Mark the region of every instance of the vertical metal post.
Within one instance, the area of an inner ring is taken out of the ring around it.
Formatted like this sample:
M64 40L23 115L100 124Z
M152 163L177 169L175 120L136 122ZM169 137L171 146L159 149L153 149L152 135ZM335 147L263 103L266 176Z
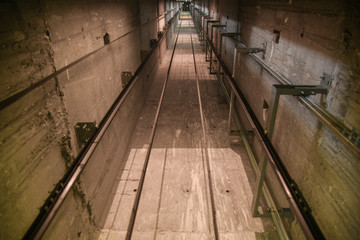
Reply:
M267 119L270 119L268 130L268 134L267 135L270 140L272 139L276 118L279 101L280 96L276 88L276 87L273 86L272 88L270 104L270 108L272 108L270 112L271 112L271 116Z
M259 202L261 197L261 193L266 173L267 162L267 158L265 156L263 160L263 161L260 162L259 171L257 174L256 179L256 188L255 192L256 194L253 200L252 205L252 213L254 217L259 215L258 210ZM272 89L271 97L271 101L272 113L270 118L270 122L267 135L270 140L271 140L274 128L276 117L278 107L279 99L279 95L277 90L274 86Z
M220 42L219 51L219 55L222 59L222 41L223 37L221 33L220 34L220 39L219 44ZM218 61L219 63L219 72L221 76L221 68L222 70L221 65L220 61Z
M259 216L258 210L261 194L262 189L266 173L267 159L268 158L264 157L263 161L260 162L260 166L259 167L260 171L257 173L256 180L256 186L255 184L256 189L255 192L256 194L253 200L251 208L252 213L254 217ZM270 107L272 107L272 113L270 117L270 120L268 132L267 136L271 142L272 135L273 135L276 118L277 111L279 104L280 95L275 86L272 87L271 94Z
M212 72L212 63L213 61L212 56L212 52L213 52L211 48L210 49L210 75ZM210 28L211 26L211 33L210 40L212 44L213 42L213 28L211 24Z
M230 104L229 114L228 123L228 132L230 136L232 130L231 129L231 122L233 113L234 103L234 93L232 89L231 88Z
M257 217L261 215L258 212L258 208L261 196L264 181L266 173L267 162L268 162L266 157L265 156L261 162L260 160L259 171L258 173L257 171L256 179L256 183L255 188L256 186L255 192L255 196L253 199L251 209L253 217Z
M233 65L232 76L234 79L235 77L235 73L237 58L237 47L235 43L234 54Z
M252 213L254 217L260 215L258 212L258 208L262 189L264 180L266 175L267 159L268 158L264 157L263 161L260 162L259 170L261 170L257 173L256 182L256 188L255 192L256 194L253 200L252 205ZM280 95L279 94L276 88L276 87L273 86L272 90L271 97L270 107L272 107L272 114L271 114L269 126L267 135L270 141L271 141L275 124Z

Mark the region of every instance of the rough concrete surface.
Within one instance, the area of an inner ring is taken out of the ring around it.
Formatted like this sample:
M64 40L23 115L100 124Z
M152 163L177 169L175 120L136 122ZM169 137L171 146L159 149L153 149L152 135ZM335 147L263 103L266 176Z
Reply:
M98 125L109 108L122 90L121 72L128 71L134 73L141 63L140 58L141 50L149 50L150 39L157 38L156 4L152 3L152 8L140 7L146 5L146 1L77 1L73 2L63 1L2 1L0 5L1 16L0 55L1 66L0 71L0 99L3 100L43 79L52 73L70 65L68 69L25 95L17 101L1 110L0 137L1 172L0 197L0 239L18 239L23 236L37 215L40 208L54 186L62 177L67 169L72 163L80 150L75 133L75 124L79 122L93 122ZM74 213L80 220L66 222L76 226L94 230L94 225L101 221L101 212L105 207L105 200L96 200L96 194L85 187L92 184L82 180L74 191L75 196L65 204L69 210L63 211L63 215ZM157 67L153 60L151 66L140 81L143 85L150 81L151 72ZM118 164L108 166L100 164L106 168L94 174L100 176L113 167L112 171L116 171ZM148 29L143 26L145 18L150 20L153 27ZM98 52L75 64L75 62L93 51ZM107 33L111 44L105 46L104 37ZM93 220L89 221L89 215L94 204ZM146 88L140 86L137 91L143 95ZM121 121L129 121L124 113ZM112 186L111 173L107 184ZM73 236L77 234L75 229L69 236ZM90 198L92 205L87 204Z
M60 1L8 0L0 2L0 103L62 69L68 68L0 110L0 239L18 239L23 236L37 215L38 211L54 186L62 177L81 149L76 139L75 126L78 122L100 123L111 105L123 89L121 73L125 71L135 73L150 48L150 39L156 39L174 13L169 10L181 6L173 1L159 0ZM303 85L320 85L323 73L329 74L332 81L322 104L318 95L310 97L355 132L360 133L360 5L356 0L302 1L197 0L193 2L202 11L224 24L228 32L239 32L241 41L249 47L266 47L265 54L258 53L265 61L294 84ZM201 126L197 115L196 91L188 80L194 78L188 39L184 33L179 44L182 55L175 61L172 76L178 85L168 87L167 102L163 107L168 115L159 119L159 132L155 139L157 147L153 157L160 160L149 167L149 173L164 181L145 184L149 192L143 196L160 208L155 211L142 208L146 217L138 220L134 237L142 239L151 238L155 235L160 239L207 239L211 234L211 221L205 192L206 178L200 177L204 171L200 157ZM146 102L146 95L159 64L169 60L163 57L175 35L174 27L170 26L169 38L161 44L139 78L138 83L107 132L89 164L72 190L45 236L48 239L89 239L97 237L99 228L106 226L103 232L108 239L124 236L125 225L109 226L107 220L110 215L117 216L111 201L126 195L129 209L135 193L136 181L124 186L126 180L139 178L128 169L140 167L127 158L141 153L152 124L145 119L151 119L160 88L155 84ZM292 96L281 96L272 142L293 179L297 182L326 238L331 239L356 239L360 234L359 157L346 146L306 108ZM215 76L208 76L208 63L198 47L201 93L205 95L204 115L212 157L220 155L224 162L215 157L210 163L217 174L214 178L217 205L221 211L220 236L232 239L243 237L267 239L273 238L272 223L249 218L249 211L254 189L254 177L248 160L241 146L230 152L226 130L226 102L215 82ZM238 54L235 77L240 88L263 127L268 128L270 115L263 107L265 102L270 104L272 85L278 82L246 54ZM287 201L271 169L267 170L267 182L279 207L287 207ZM228 39L223 39L222 57L230 70L233 66L234 43ZM285 219L286 225L293 239L304 239L298 222ZM250 135L249 140L258 160L264 156L259 143ZM246 129L251 130L237 103L236 108ZM153 199L152 191L158 195L159 185L163 192L163 200ZM214 30L214 43L219 48L218 30ZM129 143L136 151L126 150ZM245 216L245 224L239 220L241 215ZM169 125L173 122L178 124L176 129ZM165 191L173 187L181 191ZM90 57L78 60L95 51ZM177 185L182 179L185 185ZM187 171L172 170L179 168Z
M227 31L237 31L232 21L239 20L238 30L241 34L241 42L250 47L267 47L263 57L265 61L294 84L303 85L319 85L324 72L334 77L325 101L327 110L341 121L358 132L360 128L359 83L359 4L355 1L319 1L315 2L292 1L286 2L240 1L239 10L234 12L235 1L209 1L210 11L218 7L220 23L228 25ZM332 133L318 121L315 116L292 96L281 96L272 142L291 175L299 185L312 210L314 216L326 238L333 239L356 239L359 234L359 198L354 190L359 188L359 158ZM264 101L270 102L272 84L279 84L271 76L246 54L241 54L237 57L236 78L242 91L264 128L268 128L268 120L264 119L263 106ZM223 41L222 56L230 69L232 69L234 45L232 41ZM299 235L299 227L294 223L290 230L296 240ZM273 184L275 198L282 195L277 189L275 181L270 180ZM275 42L276 38L274 30L280 31L279 43ZM258 155L262 155L255 142L254 146ZM320 105L320 97L311 97ZM273 179L275 175L269 174L269 179ZM277 201L284 202L281 196Z

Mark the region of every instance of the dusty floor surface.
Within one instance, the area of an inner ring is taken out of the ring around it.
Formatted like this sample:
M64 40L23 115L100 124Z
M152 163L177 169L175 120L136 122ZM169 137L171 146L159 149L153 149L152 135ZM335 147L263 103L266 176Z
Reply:
M231 145L227 132L228 105L215 76L209 74L209 69L192 21L188 20L182 20L182 25L159 120L136 219L132 239L212 239L214 235L206 162L206 154L209 157L215 204L220 239L256 239L256 232L265 232L262 220L251 217L250 208L253 195L251 187L254 183L254 177L250 175L251 169L245 149L241 144ZM169 49L159 69L155 80L149 92L146 103L132 138L125 166L121 171L118 178L119 184L109 213L106 222L99 239L125 239L127 229L146 153L146 149L163 84L165 79L172 50ZM197 65L207 141L207 147L202 149L202 129L189 29L192 31Z

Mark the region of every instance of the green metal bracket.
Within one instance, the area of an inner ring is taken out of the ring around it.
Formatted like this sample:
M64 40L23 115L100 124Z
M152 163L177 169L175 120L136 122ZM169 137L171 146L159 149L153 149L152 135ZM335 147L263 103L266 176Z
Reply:
M133 76L132 72L122 72L121 79L122 77L122 87L124 88L128 83Z
M82 147L86 145L95 133L97 128L95 122L77 122L75 126L75 132L79 148L81 149Z
M252 53L265 52L265 48L247 48L237 47L237 52L242 53Z
M275 124L277 112L279 101L280 96L283 95L302 96L306 96L320 94L326 94L328 93L328 89L322 86L304 85L273 85L271 94L270 107L272 108L271 115L269 119L271 119L270 122L267 135L270 141L272 137Z
M216 74L216 71L212 71L214 68L215 70L215 65L216 65L215 63L217 62L216 59L214 59L212 55L213 52L210 48L210 74L212 75ZM216 28L222 28L226 27L226 25L218 24L212 24L211 27L211 37L210 39L212 43L213 41L213 29Z
M278 212L280 216L288 218L294 218L294 215L292 213L290 208L279 208L281 209L277 209L277 213ZM267 208L265 212L263 213L256 212L258 213L253 217L258 217L269 218L271 217L271 213L276 211L275 209L271 208Z
M205 59L207 62L211 61L211 59L212 51L210 47L209 49L209 45L206 41L205 48L207 49L205 50L206 54L205 55ZM207 20L206 27L206 35L208 35L208 24L211 23L216 23L220 21L218 20ZM210 55L210 59L208 59L208 55ZM208 52L210 49L210 54L208 54ZM211 42L212 40L212 35L211 36ZM210 32L212 33L212 31Z
M271 141L273 135L276 118L279 101L281 95L304 96L319 94L325 94L329 91L322 86L302 85L273 85L271 96L270 108L272 106L272 114L271 114L269 127L267 135ZM266 173L266 169L268 160L266 157L260 162L259 171L256 177L256 187L255 196L252 203L252 213L254 217L257 216L262 217L263 215L258 213L258 208L260 201L262 189Z

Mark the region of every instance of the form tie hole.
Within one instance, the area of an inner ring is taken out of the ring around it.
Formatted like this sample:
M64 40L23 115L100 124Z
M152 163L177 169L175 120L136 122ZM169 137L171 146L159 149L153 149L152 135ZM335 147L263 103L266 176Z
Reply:
M231 192L229 191L231 190L226 190L227 193Z
M278 30L274 30L273 32L275 35L274 37L274 41L277 45L279 43L280 35L280 31Z
M302 39L304 36L304 34L305 28L303 28L301 33L300 36Z
M137 189L132 190L135 192L137 192Z
M103 38L104 40L104 45L110 44L110 37L108 33L106 33Z

